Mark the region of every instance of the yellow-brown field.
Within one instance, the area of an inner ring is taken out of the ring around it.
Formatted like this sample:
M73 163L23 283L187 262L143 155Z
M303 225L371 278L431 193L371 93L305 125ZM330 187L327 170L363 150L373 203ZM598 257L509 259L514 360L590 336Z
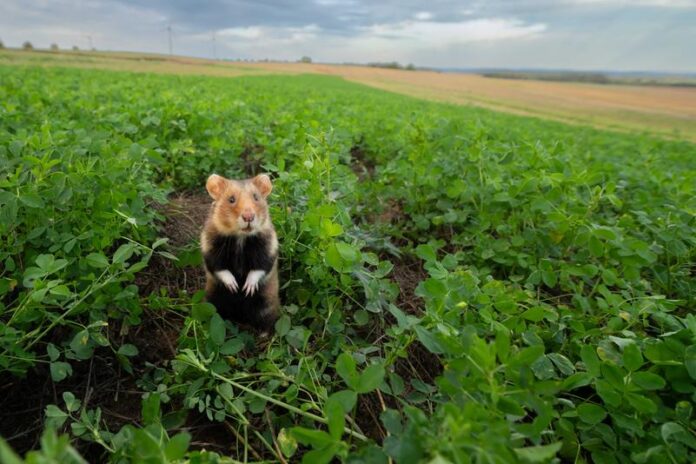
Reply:
M289 74L312 73L332 75L381 89L433 100L457 104L481 106L496 110L624 131L643 131L674 138L696 141L696 87L679 87L589 84L489 78L472 74L458 74L427 71L411 71L342 65L288 63L254 63L215 61L205 59L119 52L61 52L2 50L0 54L0 64L85 67L122 70L126 71L231 76L262 74Z

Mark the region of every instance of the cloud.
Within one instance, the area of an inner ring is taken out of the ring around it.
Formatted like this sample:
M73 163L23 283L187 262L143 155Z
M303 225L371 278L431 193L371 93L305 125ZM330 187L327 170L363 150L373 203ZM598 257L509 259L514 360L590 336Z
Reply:
M301 43L315 40L321 30L315 23L300 27L270 27L258 25L254 26L229 28L219 30L215 32L216 36L229 44L235 43L246 42L258 43L263 42L264 47L275 47L281 44ZM199 34L194 37L207 39L208 36Z
M562 0L560 3L596 6L620 6L643 7L656 7L679 8L696 8L696 0Z
M0 38L6 46L19 46L28 39L37 47L47 47L54 41L64 48L74 44L84 48L90 35L97 49L141 51L166 53L168 49L167 26L172 25L174 54L213 57L214 41L219 57L260 59L264 58L293 60L307 54L316 61L341 62L397 61L425 66L452 67L538 67L588 69L696 70L696 0L466 0L439 0L426 3L421 0L203 0L196 2L181 0L0 0Z
M396 23L378 24L370 26L364 29L367 36L378 38L416 42L422 45L443 45L481 41L491 41L535 37L543 33L548 27L542 23L527 24L518 19L490 18L477 19L455 22L411 21L404 21Z
M230 53L242 58L295 59L300 56L308 55L319 61L332 62L358 62L381 61L422 62L422 56L440 55L443 63L449 60L444 52L465 44L521 41L542 37L548 26L542 23L527 23L517 19L495 18L485 18L454 22L444 22L408 20L390 23L384 23L361 27L356 33L347 36L328 31L314 24L297 27L272 27L257 25L241 28L226 28L216 32L217 40ZM209 36L201 36L201 40L210 40Z

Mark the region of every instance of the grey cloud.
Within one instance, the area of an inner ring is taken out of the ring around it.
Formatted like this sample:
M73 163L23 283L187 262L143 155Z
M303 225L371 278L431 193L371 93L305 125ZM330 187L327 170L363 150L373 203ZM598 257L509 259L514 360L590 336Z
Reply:
M217 33L220 54L226 57L293 59L308 53L318 60L337 62L354 61L395 60L429 66L456 67L541 67L591 69L647 69L696 71L696 48L688 46L696 42L696 0L508 0L434 1L306 0L205 0L201 1L165 0L1 0L0 5L0 37L6 45L18 45L26 39L44 47L55 41L64 47L74 44L84 47L90 34L99 49L167 52L166 27L173 25L175 53L211 57L213 32Z

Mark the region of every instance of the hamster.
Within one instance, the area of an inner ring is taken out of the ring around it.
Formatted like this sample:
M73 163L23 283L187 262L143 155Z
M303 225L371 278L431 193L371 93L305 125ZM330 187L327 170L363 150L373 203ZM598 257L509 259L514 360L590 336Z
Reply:
M202 231L200 241L206 275L206 299L214 305L223 318L250 325L261 331L261 335L265 336L272 332L278 316L280 303L278 294L279 288L277 263L278 255L278 241L269 213L267 199L273 187L268 175L262 174L250 179L240 180L228 179L213 173L207 180L206 188L213 201L209 214Z

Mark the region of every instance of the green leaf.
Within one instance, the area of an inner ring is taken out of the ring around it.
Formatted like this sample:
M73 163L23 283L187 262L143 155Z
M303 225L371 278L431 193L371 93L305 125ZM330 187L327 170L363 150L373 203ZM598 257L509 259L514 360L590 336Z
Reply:
M559 371L563 374L567 376L571 375L575 373L575 368L569 359L562 355L558 353L550 353L546 356L548 356Z
M525 311L521 314L521 317L527 320L534 322L538 322L544 319L545 311L543 307L537 306L529 309Z
M355 405L357 400L357 395L355 391L349 390L343 390L334 393L330 395L326 402L336 402L340 404L344 413L348 413L352 410Z
M45 408L46 424L48 426L57 429L61 427L69 417L67 413L63 411L55 405L51 404Z
M278 432L277 441L281 451L286 458L292 457L295 453L298 447L298 444L296 440L289 431L285 427Z
M125 344L120 346L118 350L118 354L122 354L121 355L130 357L138 355L138 351L137 347L131 344Z
M244 339L236 337L229 339L224 343L220 349L220 353L227 356L232 356L240 352L244 347Z
M661 428L661 435L666 444L671 444L675 442L684 444L693 450L696 450L696 438L681 425L674 422L665 422Z
M398 410L391 409L387 409L380 414L380 418L385 427L389 433L394 434L401 434L403 428L401 416Z
M324 219L321 223L322 232L324 237L333 237L341 235L343 232L343 227L339 224L335 223L328 219Z
M385 371L383 365L379 364L372 364L365 369L359 376L358 380L355 386L356 393L367 393L378 388L384 379Z
M437 256L435 248L430 244L419 244L415 249L415 253L418 257L427 262L432 262L437 260Z
M24 464L24 460L22 460L2 437L0 437L0 461L4 464Z
M90 334L88 330L84 329L76 333L71 342L70 343L70 347L73 352L77 358L83 360L88 359L92 356L94 349L94 345L90 341Z
M109 266L109 262L107 258L103 254L99 253L90 253L86 258L87 264L95 268L101 269L105 268Z
M159 394L155 393L151 393L146 398L142 400L141 409L142 418L144 424L154 424L160 422L161 412L161 399Z
M595 381L595 386L597 393L604 402L605 403L611 406L618 407L621 403L621 395L612 387L610 383L604 380L599 379Z
M72 370L71 365L65 362L51 362L50 367L51 377L54 382L59 382L63 380L68 376L72 374Z
M696 345L692 345L687 347L685 351L685 358L684 363L689 375L692 379L696 380Z
M311 446L315 448L322 448L330 445L334 443L334 439L324 431L308 429L303 427L292 427L290 430L292 436L300 443Z
M187 432L181 432L174 436L167 444L164 451L166 457L170 462L182 459L185 455L189 445L191 437Z
M557 280L557 275L549 261L543 261L541 267L541 273L542 279L544 283L547 287L552 288L556 286Z
M340 272L343 268L343 260L340 255L335 245L336 244L331 244L327 249L325 255L325 260L327 264L335 270Z
M625 346L623 350L622 360L625 367L630 371L636 371L642 366L644 361L639 348L634 342Z
M366 311L361 309L354 312L354 319L357 325L360 326L364 326L368 324L369 322L369 313Z
M113 263L118 264L123 263L129 259L133 255L135 248L135 244L127 243L120 246L114 254L112 258Z
M344 412L341 403L335 400L327 400L324 407L324 412L326 416L330 435L336 440L339 440L342 435L345 422Z
M228 400L232 400L233 398L233 390L231 385L227 383L220 383L222 384L218 385L217 389L220 395L224 398Z
M445 352L445 350L437 339L433 336L431 332L418 324L415 329L418 339L423 345L427 349L432 353L437 354L441 354Z
M56 286L51 288L49 291L49 293L56 296L69 297L73 294L72 293L66 285L62 284Z
M666 384L665 380L661 376L648 372L644 372L642 371L633 373L631 379L632 383L644 390L658 390L664 388Z
M335 246L342 259L349 264L356 263L360 258L361 254L359 249L351 245L341 241L336 241Z
M601 226L594 229L593 234L597 237L606 240L615 240L617 237L615 232L611 229L607 227L603 227Z
M283 315L276 321L275 326L275 330L278 336L282 337L286 335L290 331L291 327L291 318L287 315Z
M583 362L588 373L594 377L598 377L601 375L600 368L600 361L596 353L595 348L591 345L583 345L581 349L581 358Z
M555 456L562 447L562 442L557 442L547 445L541 445L522 448L515 448L514 450L518 458L523 461L533 463L538 463L547 462Z
M578 372L570 376L565 379L562 384L562 390L572 390L584 386L588 385L593 381L592 377L589 373L585 372Z
M601 257L604 253L604 247L602 243L599 239L594 236L591 236L588 243L588 247L592 255L596 257Z
M225 339L226 330L224 321L219 314L215 313L210 319L209 330L210 339L215 345L220 346L224 343Z
M544 355L544 345L534 345L528 347L521 350L513 356L509 363L512 367L525 366L529 365Z
M352 388L357 382L358 377L357 375L355 362L352 356L348 353L343 352L337 357L335 365L336 371L343 380L348 386Z
M70 412L74 412L79 409L81 405L81 401L75 398L74 394L70 392L64 392L62 396L66 406L66 409Z
M591 425L595 425L603 421L607 414L604 408L594 404L588 403L582 403L577 408L578 417L584 422Z
M56 361L59 357L60 353L58 349L56 348L54 344L50 343L47 346L47 354L49 355L49 359L52 361Z
M331 462L335 455L338 446L337 443L332 443L331 445L310 451L304 455L302 460L302 464L327 464Z
M550 359L546 356L541 356L529 366L537 378L541 380L546 380L551 379L556 377L555 370L553 364Z
M520 417L524 417L526 414L525 410L520 405L516 400L503 396L499 397L497 405L498 409L506 414L509 414Z
M31 192L27 192L20 195L19 199L22 203L31 208L45 208L45 203L41 197L37 193Z
M644 396L633 393L626 393L625 396L631 406L635 408L639 412L645 414L655 414L657 411L657 407L654 402L650 399Z
M204 323L208 321L216 311L215 305L205 302L194 304L192 310L192 317L199 322Z

